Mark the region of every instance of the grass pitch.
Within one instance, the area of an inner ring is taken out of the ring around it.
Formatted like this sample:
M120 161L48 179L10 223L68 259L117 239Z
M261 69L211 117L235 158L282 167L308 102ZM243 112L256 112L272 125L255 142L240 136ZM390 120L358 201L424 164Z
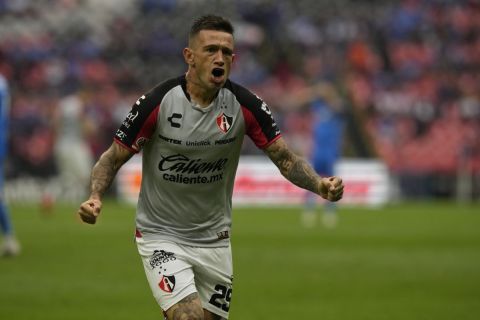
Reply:
M234 211L232 236L235 277L231 308L231 320L303 319L344 320L478 319L480 312L480 205L462 206L446 203L395 204L378 210L340 208L340 225L332 231L319 226L305 230L299 223L300 208L239 208ZM70 206L56 206L51 214L43 214L35 207L13 205L11 209L15 227L23 248L22 254L16 258L0 259L0 319L32 320L107 319L162 319L160 310L152 296L133 242L134 207L110 202L105 203L100 221L94 227L80 223L74 214L77 208Z

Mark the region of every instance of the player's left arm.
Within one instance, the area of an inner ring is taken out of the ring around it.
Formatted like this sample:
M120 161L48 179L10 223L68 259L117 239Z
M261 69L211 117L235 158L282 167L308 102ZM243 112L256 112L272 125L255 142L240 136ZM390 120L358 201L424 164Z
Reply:
M291 182L297 186L315 193L330 201L339 201L343 196L344 187L342 179L336 176L328 177L322 177L318 175L306 160L298 156L289 149L284 139L283 138L279 138L270 145L264 149L266 153L273 162L279 169L282 175Z

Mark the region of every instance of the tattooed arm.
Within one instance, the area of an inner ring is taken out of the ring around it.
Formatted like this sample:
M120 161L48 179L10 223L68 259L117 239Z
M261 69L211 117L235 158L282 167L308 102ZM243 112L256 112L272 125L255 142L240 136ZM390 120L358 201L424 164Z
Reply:
M264 150L270 158L279 169L284 177L294 184L302 188L313 192L330 201L337 201L341 199L343 195L343 191L344 187L341 179L337 177L321 177L315 173L313 169L306 160L294 154L288 147L282 137L278 139Z
M133 153L119 144L114 142L101 156L97 163L93 166L91 177L91 191L90 198L86 201L82 203L78 211L80 218L85 222L91 224L95 224L97 218L100 213L102 204L101 199L103 195L110 186L116 174L122 165L132 157Z

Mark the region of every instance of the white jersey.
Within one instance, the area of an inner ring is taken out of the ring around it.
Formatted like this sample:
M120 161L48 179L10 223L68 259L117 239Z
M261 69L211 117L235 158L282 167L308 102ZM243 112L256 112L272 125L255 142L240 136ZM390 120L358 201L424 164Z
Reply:
M248 135L259 148L264 148L280 137L280 132L266 104L259 98L243 87L228 80L209 107L204 108L197 105L191 100L186 90L186 82L185 75L162 83L140 98L134 105L115 135L115 141L134 152L138 152L143 149L142 172L142 180L136 215L137 235L149 239L162 239L193 246L217 247L228 246L231 225L232 195L235 176L244 135Z

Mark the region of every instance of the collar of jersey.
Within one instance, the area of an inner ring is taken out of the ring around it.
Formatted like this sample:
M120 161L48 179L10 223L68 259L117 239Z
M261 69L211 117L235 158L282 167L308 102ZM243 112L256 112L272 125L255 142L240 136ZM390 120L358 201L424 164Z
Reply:
M211 110L215 105L219 95L221 89L218 91L214 99L209 106L205 107L202 107L192 100L189 93L188 94L186 83L187 85L186 77L185 73L184 75L180 76L180 83L183 91L186 97L191 104L192 108L201 112L205 113Z
M211 104L206 107L202 107L195 102L193 101L191 101L191 104L192 108L201 112L205 113L209 111L215 106L217 97L211 103Z

